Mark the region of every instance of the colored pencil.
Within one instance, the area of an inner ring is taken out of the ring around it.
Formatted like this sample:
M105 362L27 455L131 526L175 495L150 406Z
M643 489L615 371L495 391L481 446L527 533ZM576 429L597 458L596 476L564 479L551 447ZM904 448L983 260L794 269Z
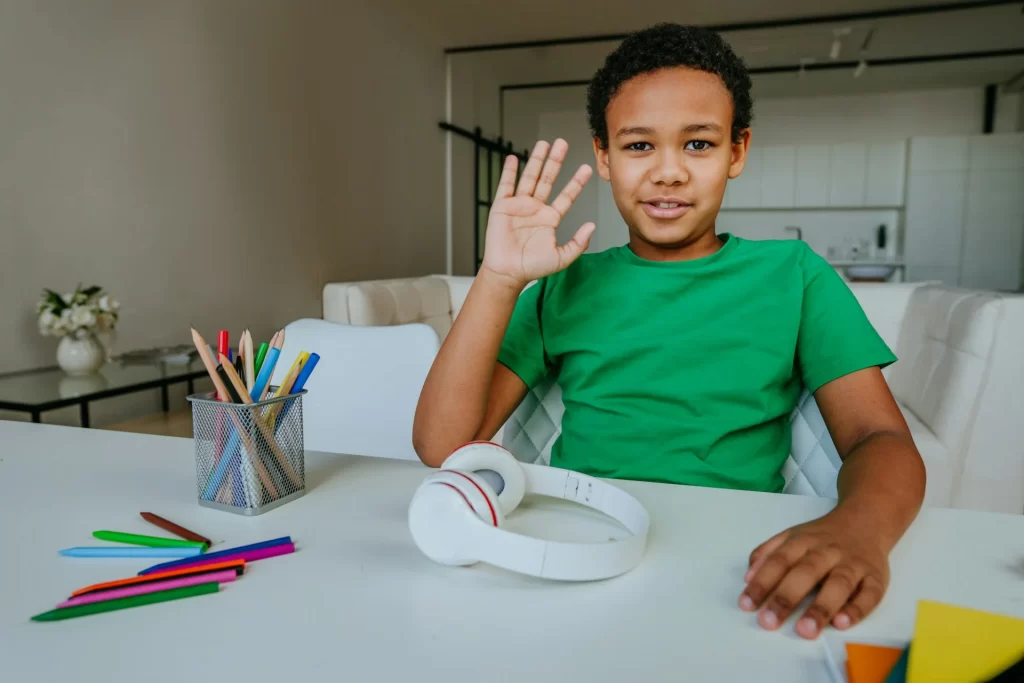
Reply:
M254 365L253 346L251 333L248 329L244 331L243 342L245 370L244 375L247 391L251 392L252 388L254 384L256 375L254 370L255 364Z
M243 559L248 563L277 556L289 554L295 552L295 547L293 543L286 543L253 550L242 551L228 555L220 559ZM175 562L182 562L187 561L189 564L175 565L183 567L196 567L203 566L208 562L200 557L172 561Z
M137 575L122 579L94 584L76 590L71 593L71 597L97 592L106 591L118 588L183 576L202 574L227 570L232 571L237 575L244 573L246 562L241 559L231 559L204 565L181 567L153 573L142 576Z
M150 512L140 512L140 516L145 520L152 524L184 539L201 542L209 546L213 544L211 540L192 531L174 523L160 516Z
M82 604L87 604L112 600L212 582L224 583L235 581L237 574L231 570L221 570L216 572L183 576L169 579L144 583L106 591L95 592L73 597L56 605L56 608L64 608Z
M214 361L208 354L205 342L199 332L192 328L193 339L202 361L217 390L227 397L228 391L217 372ZM212 474L202 497L207 500L213 500L215 494L219 489L230 462L228 448L221 450L221 456L216 468ZM249 437L235 412L228 410L228 415L235 427L233 434L237 434L247 452L253 454L257 453L255 446Z
M30 619L37 621L53 621L91 615L179 599L215 593L219 590L220 584L214 580L207 583L148 594L52 610L34 616Z
M267 352L269 349L269 344L266 342L261 342L256 353L254 360L254 381L255 379L255 375L259 373Z
M298 393L302 391L309 377L316 366L320 358L316 352L310 354L301 371L295 381L289 393L294 394ZM275 432L284 421L291 407L293 402L287 402L281 412L275 423Z
M199 546L189 547L153 547L119 546L111 547L102 546L98 547L74 547L58 550L59 554L68 557L111 558L187 558L202 554L203 547Z
M180 539L175 539L105 530L93 531L93 537L102 540L151 547L201 547L204 551L206 547L205 542Z
M269 550L291 547L288 553L295 549L290 536L286 536L258 543L223 550L207 554L200 558L189 558L158 564L147 568L137 573L141 576L155 572L184 567L223 561L227 559L243 559L247 562L254 561L246 554Z
M254 401L260 401L272 376L281 351L283 334L282 332L278 332L273 339L263 363L260 371L254 383L250 396Z
M281 446L274 440L272 431L268 426L254 417L253 421L273 453L273 457L278 459L278 464L295 486L299 486L301 482L292 465L281 451ZM252 399L246 392L246 388L240 377L228 368L227 377L230 381L233 389L239 392L242 402L248 405L252 404ZM271 496L278 499L278 490L271 486L267 486ZM257 457L256 468L263 468L263 463Z

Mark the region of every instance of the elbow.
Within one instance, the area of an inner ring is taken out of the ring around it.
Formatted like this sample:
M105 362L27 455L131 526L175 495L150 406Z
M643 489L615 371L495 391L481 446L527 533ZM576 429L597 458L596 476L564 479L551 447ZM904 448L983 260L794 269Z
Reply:
M446 456L441 449L437 447L436 440L431 438L421 426L414 424L412 436L412 444L413 448L421 462L430 467L438 468L443 462Z

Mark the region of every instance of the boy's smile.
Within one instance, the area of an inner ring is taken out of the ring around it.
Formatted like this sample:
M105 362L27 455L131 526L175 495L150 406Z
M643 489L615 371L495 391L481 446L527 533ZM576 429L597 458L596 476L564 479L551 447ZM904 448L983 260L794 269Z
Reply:
M631 249L642 257L654 260L674 260L696 258L716 251L720 243L713 229L728 179L737 177L743 168L750 132L745 129L738 142L731 139L733 103L729 92L719 76L685 67L673 67L638 76L623 84L605 109L609 141L605 150L594 140L598 173L610 182L617 207L629 228Z

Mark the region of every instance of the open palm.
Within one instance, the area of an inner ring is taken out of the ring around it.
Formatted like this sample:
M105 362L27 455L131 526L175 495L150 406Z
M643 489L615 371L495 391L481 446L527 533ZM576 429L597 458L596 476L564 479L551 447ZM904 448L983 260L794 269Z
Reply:
M584 252L596 226L592 223L583 224L572 240L564 245L558 245L556 237L557 227L582 190L592 173L590 166L582 165L551 204L547 202L568 148L567 142L560 139L550 146L544 141L537 142L516 189L515 181L518 158L511 155L506 159L488 220L483 267L523 284L565 269Z

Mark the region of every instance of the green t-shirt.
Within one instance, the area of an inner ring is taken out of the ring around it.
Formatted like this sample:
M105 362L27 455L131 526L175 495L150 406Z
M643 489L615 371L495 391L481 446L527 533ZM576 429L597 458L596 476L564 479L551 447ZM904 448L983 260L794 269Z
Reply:
M654 262L637 257L628 246L583 256L567 269L539 281L520 295L498 358L531 388L553 371L563 392L562 432L552 449L551 464L597 476L777 492L784 484L780 471L792 445L789 418L803 386L813 392L827 382L865 367L887 365L897 360L872 326L853 294L831 266L800 240L750 241L725 233L723 247L708 257L678 262Z

